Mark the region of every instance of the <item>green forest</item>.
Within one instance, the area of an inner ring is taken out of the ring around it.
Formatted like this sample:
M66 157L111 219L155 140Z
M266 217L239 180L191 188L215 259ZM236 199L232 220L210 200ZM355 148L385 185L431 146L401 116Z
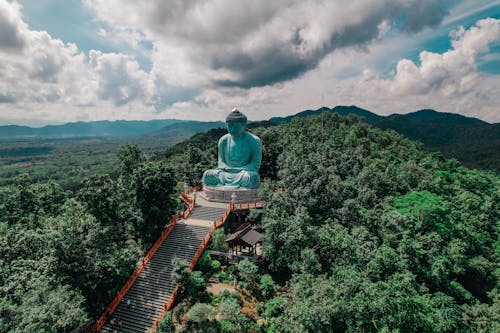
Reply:
M253 124L249 130L263 140L262 182L259 195L265 203L265 209L249 213L264 235L265 263L259 266L245 260L221 271L221 263L204 254L193 273L181 262L176 262L172 278L185 286L177 305L160 324L158 332L500 332L499 261L500 179L497 173L464 168L457 160L447 160L439 153L426 152L420 143L407 139L391 130L384 131L366 124L359 117L325 113L272 126L267 123ZM214 129L147 157L135 145L124 145L116 153L119 172L103 172L79 180L78 184L67 189L53 180L34 181L28 174L17 175L14 183L0 189L0 332L69 332L98 317L127 279L172 215L182 207L177 195L184 184L198 185L203 171L216 165L217 139L226 131ZM213 296L205 290L206 278L215 272L221 280L236 281L239 292ZM222 248L224 235L217 231L211 245L213 249Z
M68 332L99 316L134 270L137 262L160 234L166 223L179 207L177 181L171 167L164 162L151 162L144 159L137 146L125 145L116 153L120 164L120 174L115 180L106 174L98 175L83 179L79 190L72 194L53 181L35 184L27 174L17 176L15 185L2 188L0 195L0 249L1 253L0 270L0 332Z

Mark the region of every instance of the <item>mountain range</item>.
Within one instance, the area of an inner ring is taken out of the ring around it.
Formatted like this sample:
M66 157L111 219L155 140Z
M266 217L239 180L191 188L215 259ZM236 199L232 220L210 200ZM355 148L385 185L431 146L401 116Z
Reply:
M163 127L181 122L181 120L169 119L164 120L136 121L128 121L124 120L110 121L74 122L61 125L48 125L43 127L35 128L24 126L12 125L0 126L0 139L13 138L65 138L88 137L120 136L137 135L159 130Z
M429 151L440 151L445 157L458 159L466 166L500 171L500 123L491 124L476 118L467 117L457 114L440 112L427 109L405 114L394 114L387 116L381 116L364 109L354 106L336 106L332 108L322 107L316 110L307 110L285 117L274 117L254 125L263 124L267 126L289 121L295 117L305 117L323 112L333 112L345 116L352 114L364 119L367 123L382 129L391 129L411 139L421 141ZM207 122L167 119L163 120L139 121L105 121L68 123L63 125L52 125L36 128L14 125L0 126L0 139L60 138L124 136L146 139L163 138L172 138L178 141L197 133L224 126L224 122Z
M333 112L345 116L352 114L362 118L371 125L385 130L391 129L411 139L422 142L427 150L441 152L446 158L456 158L466 166L470 167L500 171L500 123L491 124L476 118L467 117L459 114L447 113L426 109L406 114L394 114L387 116L381 116L355 106L337 106L333 108L322 107L316 110L307 110L292 116L271 118L270 121L276 124L288 121L295 117L305 117L323 112Z

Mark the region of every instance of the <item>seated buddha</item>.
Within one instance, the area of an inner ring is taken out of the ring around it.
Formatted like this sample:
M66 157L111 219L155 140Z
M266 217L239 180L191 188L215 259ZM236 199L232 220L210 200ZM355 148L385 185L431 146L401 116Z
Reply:
M205 186L216 187L229 187L253 189L259 187L260 179L258 172L262 158L262 147L261 140L256 136L246 131L247 117L235 108L226 118L227 129L229 133L221 137L218 142L218 164L216 169L209 170L205 171L202 181Z

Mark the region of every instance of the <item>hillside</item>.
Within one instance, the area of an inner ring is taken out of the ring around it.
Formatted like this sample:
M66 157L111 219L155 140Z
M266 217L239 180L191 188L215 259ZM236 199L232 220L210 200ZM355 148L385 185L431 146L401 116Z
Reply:
M345 116L351 114L361 117L369 124L382 129L391 129L411 139L422 142L428 151L438 151L448 158L456 158L466 166L475 168L495 170L500 173L500 124L490 124L481 120L451 113L438 112L434 110L422 110L402 115L396 114L384 117L354 106L337 106L332 109L325 107L315 110L307 110L292 116L271 118L270 121L276 124L289 121L294 118L301 118L326 112L336 113Z
M205 132L211 129L225 127L225 124L222 122L211 122L189 121L185 121L181 122L167 125L158 130L142 135L148 138L168 138L174 141L181 139L184 139L196 133Z
M297 114L285 117L274 117L269 119L270 122L277 124L289 121L296 117L302 118L307 117L313 115L317 115L323 112L330 112L339 114L345 116L352 114L363 118L367 123L371 124L384 118L384 117L371 112L353 105L351 106L336 106L331 109L327 107L323 107L316 110L308 110L297 113Z
M262 223L266 231L266 252L270 269L291 282L289 299L273 323L284 331L291 331L296 324L302 332L369 331L439 332L474 331L495 331L495 321L490 315L498 303L495 245L498 240L500 181L498 177L464 168L426 153L416 144L392 132L384 132L335 115L326 115L299 120L262 132L263 142L268 137L279 138L271 143L274 148L278 169L275 182L263 196L267 204ZM282 188L284 192L274 193L272 188Z
M497 288L498 268L495 245L498 241L500 189L500 179L493 174L465 168L456 162L425 151L420 144L391 131L383 131L355 118L344 118L332 112L315 116L299 117L275 126L253 128L252 132L260 136L264 144L262 167L259 172L263 180L260 192L266 206L256 224L264 233L264 247L267 262L262 271L270 274L266 279L248 275L251 268L238 264L228 270L234 272L241 286L239 300L244 305L250 294L259 300L256 309L263 309L252 316L226 321L187 322L217 331L221 327L233 327L230 332L249 332L258 327L260 331L283 332L371 332L381 331L420 332L493 332L499 329L495 315L499 300ZM186 181L197 181L204 170L215 165L217 133L213 130L208 133L199 134L171 149L168 162L188 161L176 171ZM217 302L206 305L206 298L191 295L188 302L182 300L166 320L180 322L175 314L203 308L216 311ZM270 281L279 284L280 293L268 290ZM236 303L233 310L239 313L241 307ZM228 302L223 296L217 301Z
M392 129L408 138L422 142L427 150L440 152L446 157L459 159L465 166L500 171L500 124L489 124L477 119L464 117L459 115L442 113L426 110L406 115L392 115L373 124L382 129Z

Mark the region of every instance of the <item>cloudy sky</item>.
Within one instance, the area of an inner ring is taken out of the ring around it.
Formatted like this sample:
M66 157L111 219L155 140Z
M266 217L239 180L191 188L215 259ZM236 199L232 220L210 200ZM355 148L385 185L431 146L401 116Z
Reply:
M425 108L477 117L490 122L500 122L500 0L309 0L256 0L250 1L228 0L25 0L0 0L0 124L19 124L37 126L74 121L171 118L205 120L221 120L235 106L254 120L286 115L322 106L357 105L379 114L406 113Z

